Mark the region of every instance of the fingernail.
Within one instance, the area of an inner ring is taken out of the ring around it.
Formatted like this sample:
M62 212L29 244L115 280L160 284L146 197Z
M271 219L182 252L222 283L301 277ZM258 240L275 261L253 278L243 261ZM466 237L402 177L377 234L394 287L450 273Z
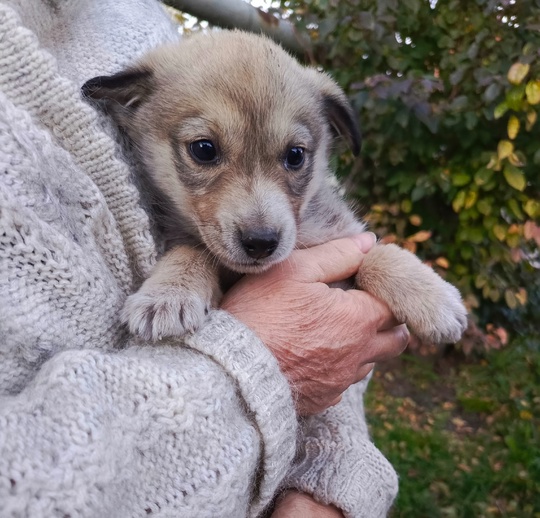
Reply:
M353 236L352 238L358 245L363 253L368 253L375 244L377 240L376 235L372 232L365 232L358 235Z

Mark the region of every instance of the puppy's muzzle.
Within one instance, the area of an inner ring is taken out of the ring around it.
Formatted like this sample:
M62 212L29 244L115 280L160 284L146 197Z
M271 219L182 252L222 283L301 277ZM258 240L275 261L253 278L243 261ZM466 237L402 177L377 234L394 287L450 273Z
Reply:
M248 256L254 259L262 259L271 256L277 248L279 243L279 236L276 231L268 229L263 229L259 230L251 230L242 232L240 238L242 247Z

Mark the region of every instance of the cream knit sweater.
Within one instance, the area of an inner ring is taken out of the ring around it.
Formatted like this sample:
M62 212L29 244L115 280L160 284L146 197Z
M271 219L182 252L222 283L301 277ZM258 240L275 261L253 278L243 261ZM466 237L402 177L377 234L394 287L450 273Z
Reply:
M118 313L127 295L138 287L155 262L156 250L146 213L140 208L138 193L130 178L135 169L122 154L113 127L80 98L80 85L93 76L114 73L151 47L178 36L159 4L153 0L0 0L0 517L96 517L127 518L152 515L167 517L236 517L260 515L282 487L295 487L342 508L348 516L384 517L397 491L397 478L391 466L369 440L362 405L363 383L349 389L341 404L298 426L289 387L272 355L248 329L222 311L214 311L203 328L183 344L170 342L155 346L133 342L118 322Z

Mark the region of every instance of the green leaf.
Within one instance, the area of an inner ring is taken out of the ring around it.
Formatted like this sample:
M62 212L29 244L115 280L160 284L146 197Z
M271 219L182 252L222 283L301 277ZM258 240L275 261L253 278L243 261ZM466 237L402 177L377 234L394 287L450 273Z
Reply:
M483 168L476 172L474 179L476 184L477 185L482 186L488 183L492 177L494 173L494 169Z
M506 97L506 102L509 108L515 111L519 111L522 109L525 96L525 85L514 86L507 94Z
M519 204L518 203L516 199L513 198L507 201L508 206L512 212L516 217L519 221L524 219L524 215Z
M503 174L508 184L515 189L519 191L523 191L526 186L526 180L524 175L522 171L518 168L510 164L506 164L503 171Z
M494 111L494 118L497 119L501 118L507 112L509 108L505 100L498 105L497 106Z
M402 4L403 4L415 14L417 14L420 7L420 3L419 0L402 0Z
M471 177L466 173L460 172L462 173L455 173L451 175L452 184L455 186L460 187L466 185L471 181Z
M482 214L486 216L492 213L492 202L486 199L482 199L478 201L477 206L478 211Z

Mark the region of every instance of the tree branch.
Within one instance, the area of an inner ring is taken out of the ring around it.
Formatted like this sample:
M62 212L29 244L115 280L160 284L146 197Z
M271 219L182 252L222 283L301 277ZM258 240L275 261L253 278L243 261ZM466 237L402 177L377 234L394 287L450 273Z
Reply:
M242 0L162 0L165 4L207 21L213 25L229 29L237 28L243 30L256 33L263 33L280 43L287 49L299 55L304 56L310 53L311 43L307 35L299 32L294 25L287 21L278 18L257 8Z

